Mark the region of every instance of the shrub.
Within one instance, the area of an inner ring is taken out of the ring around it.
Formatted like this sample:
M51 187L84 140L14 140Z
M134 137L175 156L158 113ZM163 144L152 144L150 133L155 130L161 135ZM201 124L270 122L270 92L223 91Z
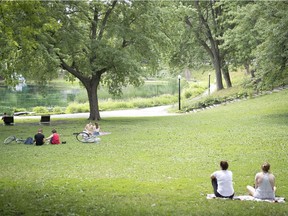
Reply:
M38 106L33 108L33 112L38 113L48 113L48 109L46 107L42 106Z
M1 116L3 113L7 113L8 115L12 115L13 114L13 110L16 110L12 107L4 106L1 106L0 109Z
M67 107L65 111L65 113L78 113L89 112L89 104L87 103L77 104L79 103L70 103Z
M119 100L119 101L108 100L106 101L101 101L99 104L100 111L101 110L108 110L123 109L134 108L132 103L128 101Z
M190 85L189 88L184 89L183 93L184 97L184 98L189 99L187 98L195 97L202 94L205 90L202 86L195 84L194 85Z
M154 106L159 105L165 105L172 104L176 102L177 102L177 96L169 95L162 95L158 97L154 97L150 99L152 99L152 103Z
M24 108L16 108L15 107L14 112L23 112L28 111Z
M57 106L53 108L53 113L59 113L57 114L63 113L63 108L62 108L58 106Z

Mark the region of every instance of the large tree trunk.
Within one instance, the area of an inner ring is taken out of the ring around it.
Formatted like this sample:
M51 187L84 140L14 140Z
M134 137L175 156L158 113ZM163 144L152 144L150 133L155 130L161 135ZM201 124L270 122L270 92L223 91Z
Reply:
M61 62L61 67L65 70L66 70L73 75L79 79L80 81L84 86L87 92L89 102L90 112L89 119L92 120L99 120L101 119L99 111L98 98L97 89L100 82L101 76L101 74L105 72L106 70L107 69L103 69L95 73L90 77L83 76L82 73L75 68L71 66L70 66L58 55L59 58Z
M201 10L201 8L199 4L199 0L194 2L194 4L197 10L201 29L204 29L203 33L205 34L210 44L210 46L208 46L207 42L203 39L201 38L199 33L197 32L196 31L196 36L200 43L208 53L211 58L212 61L215 69L216 80L216 84L217 90L220 90L224 88L223 86L221 68L221 57L219 49L218 44L217 38L214 38L211 30L209 26L208 21L204 16Z
M213 63L215 69L216 81L216 86L217 90L220 90L224 88L223 85L222 78L221 67L221 63L220 59L219 52L218 53L216 49L214 49L214 52L212 48L213 56L214 54Z
M248 62L244 64L245 70L247 75L251 75L251 78L254 78L255 76L255 70L254 69L250 70L250 65Z
M101 119L99 109L98 101L97 90L97 85L95 88L95 85L93 85L88 89L86 89L87 91L89 103L90 111L89 119L92 120L99 120Z
M100 80L101 79L95 76L92 76L91 79L87 80L81 80L81 81L84 85L86 89L88 97L90 110L89 120L99 120L101 119L99 110L98 97L97 91Z
M228 88L232 87L232 83L230 77L228 66L227 64L223 63L222 68L223 76L226 83L227 88Z

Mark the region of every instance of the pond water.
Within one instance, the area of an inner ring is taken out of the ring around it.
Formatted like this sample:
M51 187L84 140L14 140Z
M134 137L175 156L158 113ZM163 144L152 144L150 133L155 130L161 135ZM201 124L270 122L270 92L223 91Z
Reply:
M48 107L57 106L65 107L70 102L74 100L75 96L79 93L80 89L65 89L53 86L46 86L28 85L20 87L12 88L2 85L0 85L0 107L11 107L24 108L26 109L31 107L40 106L44 106Z
M69 103L74 102L83 103L88 101L87 96L86 90L79 86L75 88L70 85L65 86L64 84L42 86L27 84L29 85L16 86L16 88L7 87L2 83L0 83L0 112L5 112L8 110L23 108L23 109L30 110L34 107L38 106L53 107L57 106L64 107L68 106ZM99 100L107 100L108 98L117 99L123 99L139 97L151 97L160 95L165 94L175 94L177 91L177 84L167 82L149 83L149 82L144 85L140 87L136 88L130 86L123 89L123 95L116 97L109 95L107 89L101 87L98 91Z

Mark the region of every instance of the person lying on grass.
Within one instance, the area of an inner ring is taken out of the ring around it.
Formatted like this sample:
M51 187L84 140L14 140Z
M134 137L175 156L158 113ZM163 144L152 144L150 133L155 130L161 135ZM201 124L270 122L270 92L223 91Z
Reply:
M275 176L271 173L269 172L270 168L270 164L267 162L266 162L261 166L262 172L258 172L255 176L255 187L249 186L248 184L247 189L250 195L259 199L269 199L274 200L275 198L275 193L276 189L275 184Z
M224 198L228 198L232 199L234 195L233 181L232 177L232 173L229 169L228 171L228 166L229 166L227 161L221 161L220 164L221 170L216 171L211 174L212 185L213 187L214 193L216 197Z

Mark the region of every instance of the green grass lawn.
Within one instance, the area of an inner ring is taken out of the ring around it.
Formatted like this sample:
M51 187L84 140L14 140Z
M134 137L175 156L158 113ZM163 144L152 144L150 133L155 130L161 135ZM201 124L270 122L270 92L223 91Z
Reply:
M100 123L101 129L113 133L102 137L100 144L85 144L77 142L72 133L81 131L86 123L86 119L53 120L51 126L43 126L44 134L48 136L52 128L56 128L65 144L57 146L47 145L39 147L13 143L8 145L0 144L0 215L189 215L287 215L287 203L282 204L261 202L221 200L206 200L206 193L213 193L209 175L219 167L219 160L228 160L234 179L234 188L237 195L246 195L246 185L253 184L254 174L260 170L260 165L265 161L270 162L272 171L276 177L277 196L288 197L287 176L288 170L287 166L288 154L287 148L288 114L288 90L226 105L196 113L184 114L180 116L158 117L105 118ZM12 134L25 138L34 135L38 128L38 120L20 121L14 126L1 126L0 141Z

